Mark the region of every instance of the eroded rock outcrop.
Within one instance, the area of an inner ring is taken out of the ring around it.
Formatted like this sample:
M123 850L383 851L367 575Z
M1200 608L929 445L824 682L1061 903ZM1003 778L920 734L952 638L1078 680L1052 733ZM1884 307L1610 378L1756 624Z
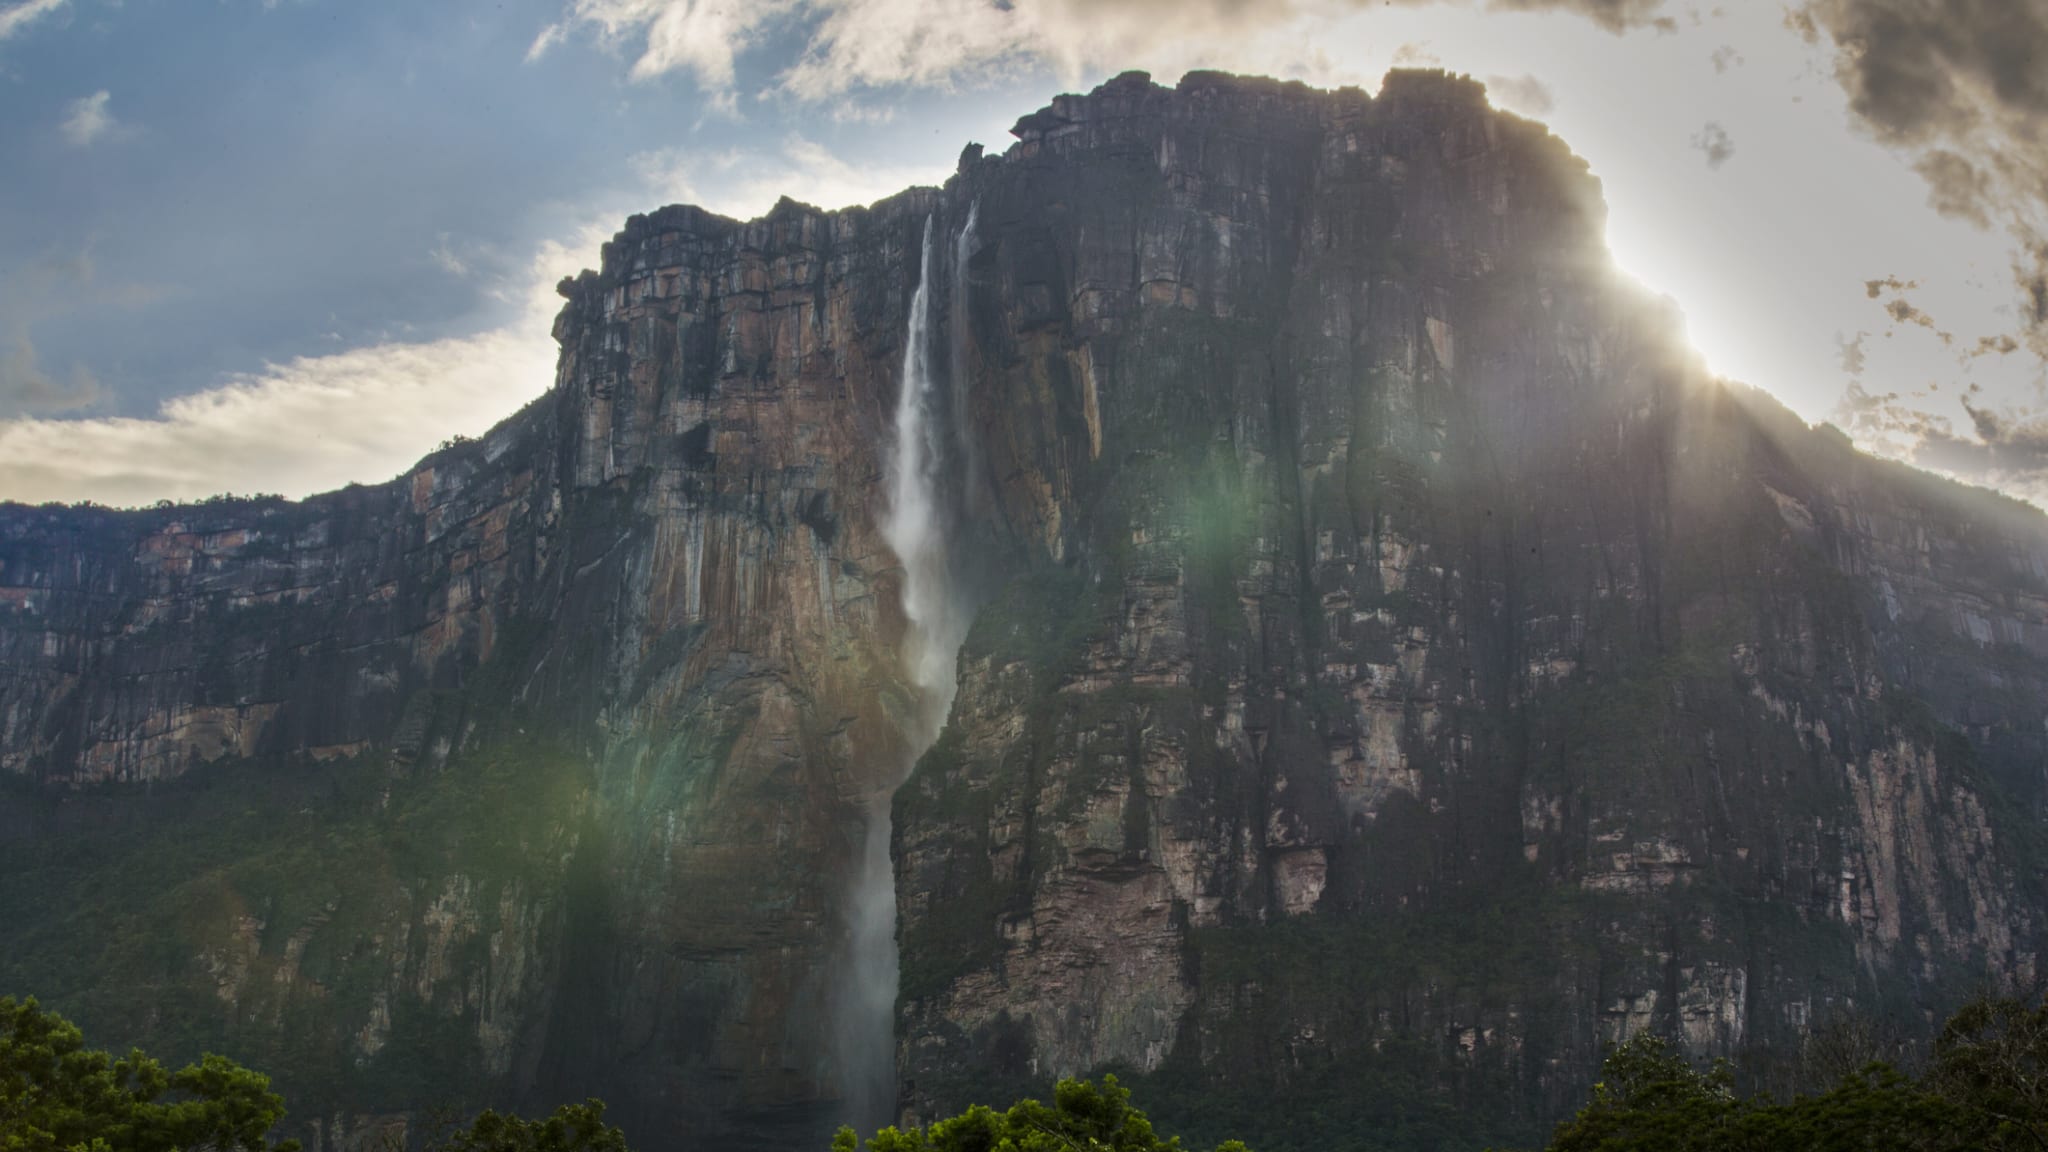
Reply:
M356 874L304 883L324 906L288 917L248 904L306 903L295 886L237 872L336 865L289 843L219 844L204 861L227 874L164 876L177 904L205 885L223 912L152 920L142 892L122 905L183 953L124 975L210 993L155 1030L239 1049L315 1101L369 1112L489 1098L529 1101L602 1093L630 1129L781 1146L829 1132L843 1092L831 1045L845 888L867 812L907 767L896 561L878 536L876 501L918 239L935 197L914 192L875 212L824 214L792 204L747 225L681 207L634 219L606 251L604 268L564 283L559 381L551 394L480 442L449 447L394 483L291 504L255 501L136 512L13 508L0 521L3 766L41 791L15 799L18 859L45 860L80 843L67 811L113 805L124 822L146 798L76 794L94 785L155 785L182 796L244 761L334 784L312 805L368 846ZM134 1001L59 963L54 929L16 975L102 1027L137 1028ZM62 921L65 898L22 881L4 897L28 921ZM321 979L300 980L298 954L327 956Z
M1541 128L1491 112L1469 82L1396 74L1374 100L1193 75L1172 92L1128 79L1025 120L1011 155L963 175L984 219L973 334L986 421L1037 380L1052 381L1067 423L1005 482L1013 522L1043 524L1030 572L976 623L951 728L897 799L905 1101L921 1115L1107 1065L1143 1073L1154 1111L1210 1130L1297 1140L1304 1114L1346 1132L1420 1121L1468 1141L1535 1137L1585 1089L1604 1045L1651 1027L1766 1074L1813 1020L1851 1005L1920 1015L1977 982L2032 979L2041 916L2030 826L2043 795L2044 522L2031 509L1856 456L1837 432L1810 430L1765 398L1708 379L1666 311L1606 268L1597 186Z
M747 224L676 206L631 220L594 271L564 283L555 389L483 440L448 447L393 483L311 499L142 510L0 508L0 914L21 927L0 971L115 1041L226 1051L274 1071L329 1147L353 1147L432 1108L605 1096L640 1146L794 1147L838 1120L848 1088L833 1045L851 873L871 806L912 755L919 699L903 663L902 571L881 535L883 476L927 226L955 571L978 603L950 723L895 799L901 1104L919 1115L1112 1065L1139 1074L1155 1116L1256 1137L1265 1116L1433 1126L1448 1139L1519 1139L1580 1094L1604 1044L1645 1027L1763 1063L1846 1003L1917 1011L1979 981L2031 976L2044 906L2032 847L2048 721L2048 529L2031 509L1862 457L1757 395L1707 379L1666 310L1609 272L1597 185L1562 143L1442 74L1394 73L1377 96L1197 73L1170 90L1134 73L1025 117L1002 156L970 148L949 183L836 214L787 203Z

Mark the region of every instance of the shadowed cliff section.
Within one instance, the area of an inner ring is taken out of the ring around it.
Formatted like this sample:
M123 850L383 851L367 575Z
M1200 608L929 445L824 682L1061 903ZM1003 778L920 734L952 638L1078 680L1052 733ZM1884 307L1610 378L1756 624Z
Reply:
M1975 985L2033 980L2043 894L2036 841L2048 707L2048 532L2033 509L1857 456L1833 429L1811 430L1763 395L1708 379L1666 308L1611 272L1594 180L1541 128L1488 110L1476 84L1395 73L1376 99L1196 74L1171 93L1129 77L1025 119L1018 149L961 174L982 205L983 245L973 267L977 397L1015 411L1052 396L1042 447L1006 483L1013 525L1025 494L1045 493L1031 570L976 621L950 728L896 799L903 961L900 1064L910 1108L927 1118L1083 1071L1123 1067L1160 1120L1203 1141L1238 1134L1260 1148L1469 1146L1537 1140L1592 1079L1603 1046L1652 1028L1767 1082L1812 1022L1852 1004L1920 1020Z
M433 1106L547 1102L601 1091L636 1137L775 1148L829 1135L845 1093L829 1042L845 942L844 880L876 797L908 764L897 562L880 539L876 502L919 235L934 195L917 192L884 211L827 215L789 203L746 225L682 207L631 220L596 271L564 283L559 381L550 395L479 442L451 446L394 483L294 503L232 502L134 512L9 508L0 514L0 706L9 783L0 906L25 932L0 973L112 1035L231 1051L274 1071L326 1142L356 1142ZM272 778L321 780L305 797L271 800ZM154 822L156 808L190 813L200 834ZM91 966L96 929L125 945Z
M482 440L449 447L393 483L310 499L138 510L0 508L0 917L19 928L0 973L117 1044L135 1038L177 1060L209 1047L273 1072L324 1149L354 1145L437 1104L544 1106L598 1092L639 1147L787 1147L819 1139L846 1107L831 1040L848 884L870 805L902 769L918 702L902 654L901 567L881 535L881 496L924 232L976 240L934 245L930 326L947 449L973 472L950 496L962 579L995 596L966 642L954 718L895 802L902 1103L924 1115L1094 1067L1127 1066L1163 1124L1312 1143L1340 1131L1383 1146L1525 1135L1578 1099L1605 1042L1645 1027L1764 1062L1846 998L1901 1007L2031 971L2043 898L2031 838L2048 727L2048 533L2033 510L1861 457L1757 395L1706 380L1663 309L1611 275L1596 182L1542 127L1488 109L1478 85L1433 73L1392 73L1379 96L1197 73L1170 90L1134 73L1025 117L1005 155L969 149L948 185L833 214L786 201L751 223L676 206L630 220L594 271L564 282L555 389Z

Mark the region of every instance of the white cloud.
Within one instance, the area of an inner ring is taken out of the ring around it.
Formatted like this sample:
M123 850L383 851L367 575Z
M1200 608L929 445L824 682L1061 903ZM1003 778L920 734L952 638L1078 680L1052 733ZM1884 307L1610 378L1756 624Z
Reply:
M118 125L108 108L110 93L103 89L93 94L70 102L61 129L67 140L74 147L87 147L106 136Z
M474 338L419 345L387 345L333 356L301 358L212 390L166 402L155 419L18 420L0 424L0 494L21 501L89 499L116 505L147 503L161 498L191 499L222 491L273 491L296 497L341 486L351 480L387 478L398 473L456 428L476 432L536 393L547 376L550 349L502 330Z
M467 337L416 343L389 343L330 355L306 356L230 379L219 387L166 401L153 418L19 419L0 421L0 498L29 502L90 500L121 506L229 492L275 492L293 497L398 475L453 432L480 433L547 389L552 380L556 349L550 335L556 281L585 264L604 236L592 226L570 243L545 244L530 263L520 316L502 328Z
M428 253L433 262L451 275L458 277L467 277L471 270L468 264L452 247L449 235L445 232L438 235L437 243Z
M736 58L774 22L792 12L803 0L573 0L563 21L543 29L527 53L528 61L538 59L574 25L595 27L601 43L616 51L629 40L641 41L640 53L631 69L632 78L642 80L673 71L693 72L703 88L714 92L732 87Z
M1549 88L1533 75L1525 73L1517 76L1493 74L1486 77L1485 82L1491 100L1495 105L1533 117L1544 117L1555 109L1555 99Z
M640 153L631 162L658 201L693 203L717 213L741 220L763 215L784 195L826 210L871 203L915 185L941 183L950 169L884 164L853 165L803 136L791 135L773 152L737 151L709 154L696 149L673 148Z
M779 28L796 27L808 32L807 46L778 79L779 88L805 100L826 100L858 89L908 85L948 88L965 79L979 83L1031 67L1050 66L1068 81L1095 67L1200 67L1227 52L1241 54L1247 41L1305 11L1356 8L1351 0L1025 0L1001 4L982 0L571 0L562 21L544 27L529 49L528 60L538 59L576 27L589 27L608 50L635 52L629 75L640 81L675 72L691 75L707 93L731 89L738 58Z
M0 8L0 42L10 38L30 23L63 7L67 0L25 0L8 8Z
M2010 239L1934 216L1923 175L1949 193L1936 204L1962 219L1999 223L1977 194L2005 169L1955 147L1904 167L1896 139L1850 129L1865 104L1916 116L1923 103L1883 101L1858 60L1834 61L1826 35L1804 32L1799 19L1910 9L1940 24L1941 0L1810 0L1787 5L1728 5L1686 10L1674 0L942 0L775 0L762 7L711 8L712 0L576 0L566 5L558 35L593 36L642 79L672 73L730 99L743 63L772 69L761 96L783 97L782 115L845 117L873 97L989 86L1048 69L1070 89L1128 68L1146 69L1166 83L1194 67L1276 75L1323 86L1375 84L1388 64L1427 62L1489 78L1497 103L1546 119L1591 164L1609 199L1608 238L1623 267L1681 302L1689 330L1715 370L1768 388L1811 420L1829 416L1845 383L1832 333L1866 330L1881 318L1861 291L1864 280L1895 273L1923 281L1926 305L1960 341L1952 347L1931 330L1903 330L1866 343L1865 379L1872 390L1902 391L1937 380L1978 383L2005 408L2024 415L2041 373L2025 356L1973 353L2029 317L2048 344L2048 278L2035 278L2015 308ZM2048 93L2038 70L2008 76L1991 65L2020 67L2025 55L1990 53L1986 64L1961 70L1969 93ZM1998 40L1917 37L1908 46L1976 59ZM743 214L767 207L769 187L732 172L719 191L744 202ZM693 157L676 183L683 198L706 199L697 185L725 160ZM715 34L681 45L658 27L707 27ZM868 180L860 197L891 191L901 180ZM1752 79L1740 85L1714 83L1739 64ZM1940 120L1983 127L1991 112ZM1952 386L1934 396L1955 418ZM677 163L673 154L654 154L651 166ZM1915 64L1909 78L1941 74ZM1699 180L1702 158L1716 178Z
M538 34L526 53L525 59L526 63L533 63L543 58L551 47L562 40L566 31L564 24L557 22L548 25Z
M824 100L867 89L905 85L945 89L980 84L1038 67L1050 68L1067 84L1093 71L1138 68L1169 74L1206 66L1270 72L1277 61L1308 65L1289 74L1318 83L1334 79L1312 70L1328 58L1296 22L1303 17L1327 18L1383 8L1372 0L765 0L569 0L563 19L542 29L527 56L534 60L578 26L591 27L607 50L636 52L630 71L635 80L686 72L708 93L732 88L738 58L776 32L794 29L806 46L778 77L777 87L803 100ZM1611 33L1649 25L1675 31L1675 23L1658 15L1667 0L1388 0L1396 8L1440 7L1506 12L1575 11Z
M376 482L400 474L452 433L481 433L551 386L556 358L551 323L561 303L553 288L561 278L591 264L622 212L610 206L591 212L569 240L543 245L519 276L492 293L520 305L511 322L478 335L424 342L392 342L333 354L304 356L229 379L216 388L166 401L152 418L0 419L0 499L30 502L91 500L117 506L194 499L221 492L274 492L295 498L357 482ZM643 185L627 196L634 207L680 199L742 219L763 214L786 192L825 209L868 203L913 184L936 182L946 172L902 166L850 164L805 137L792 136L766 151L652 151L633 158ZM430 255L443 266L460 261L444 238Z
M966 77L980 79L1033 65L1046 64L1067 82L1099 68L1201 66L1310 10L1331 5L1291 0L1128 0L1106 4L1093 0L1022 0L1003 6L980 0L815 0L816 27L807 52L781 77L784 88L803 99L824 99L862 88L899 85L950 87Z
M1863 280L1895 272L1926 280L1928 305L1968 342L2006 305L2003 246L1964 225L1898 226L1931 215L1918 176L1873 142L1850 135L1844 92L1776 12L1741 8L1670 36L1615 38L1607 30L1655 10L1646 0L1574 0L1599 22L1483 13L1500 7L1557 7L1546 0L1457 0L1361 5L1354 0L1134 0L1102 5L1073 0L774 0L752 7L720 0L573 0L531 53L586 32L629 60L636 77L680 71L730 103L738 58L776 32L805 45L772 83L782 95L844 107L870 91L908 82L942 89L1031 66L1073 72L1141 66L1168 80L1187 67L1219 67L1289 76L1324 85L1375 81L1403 44L1425 45L1451 68L1493 78L1498 99L1530 108L1555 94L1552 123L1591 162L1610 196L1609 234L1629 268L1678 298L1715 369L1769 387L1812 419L1828 415L1842 381L1841 351L1831 334L1871 328ZM451 432L476 432L547 387L555 352L548 338L554 280L594 254L602 233L593 227L498 290L526 307L513 325L463 339L395 344L294 360L166 404L154 419L0 421L0 497L134 502L236 489L301 493L394 475ZM762 214L784 193L825 208L868 202L947 173L873 156L849 164L805 136L777 134L750 151L661 150L634 157L641 187L617 190L593 217L610 226L628 211L678 199L741 218ZM1956 374L1956 351L1916 327L1865 344L1864 376L1873 392ZM1683 130L1709 121L1741 140L1746 160L1702 181ZM1982 357L1965 367L2007 409L2032 381L2011 356ZM1732 47L1768 85L1713 85L1715 46ZM434 258L463 267L487 289L496 260L442 242ZM788 103L786 123L818 110Z

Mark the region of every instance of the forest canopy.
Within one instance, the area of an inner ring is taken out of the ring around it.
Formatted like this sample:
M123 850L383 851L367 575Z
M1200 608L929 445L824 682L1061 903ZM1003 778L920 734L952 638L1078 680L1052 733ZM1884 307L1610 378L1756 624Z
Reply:
M1546 1152L1763 1152L1794 1148L1819 1152L1939 1152L2048 1150L2048 1002L1987 998L1972 1000L1947 1021L1918 1072L1910 1074L1878 1059L1844 1070L1824 1089L1779 1100L1767 1093L1740 1094L1725 1060L1698 1069L1663 1037L1640 1033L1610 1053L1582 1110L1557 1127ZM174 1071L137 1049L121 1057L88 1047L79 1028L30 999L0 998L0 1152L299 1152L298 1140L272 1140L287 1111L265 1075L211 1053ZM1098 1082L1065 1078L1055 1086L1050 1104L1024 1098L1001 1112L982 1104L922 1127L885 1127L863 1141L851 1127L838 1130L830 1152L1051 1152L1182 1152L1178 1137L1162 1136L1113 1074ZM624 1132L603 1122L605 1105L594 1098L535 1121L490 1111L420 1141L425 1152L632 1152ZM1241 1141L1226 1140L1214 1152L1250 1152Z

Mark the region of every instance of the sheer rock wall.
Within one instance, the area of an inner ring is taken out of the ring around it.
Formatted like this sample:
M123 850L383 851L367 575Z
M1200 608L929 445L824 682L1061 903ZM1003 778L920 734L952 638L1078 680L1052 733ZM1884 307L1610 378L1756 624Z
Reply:
M224 1050L274 1071L326 1147L355 1146L442 1103L538 1105L599 1093L641 1146L783 1147L816 1139L839 1115L832 1037L846 889L865 802L906 766L899 569L878 532L893 408L925 220L952 239L978 204L972 244L940 244L934 304L947 380L950 518L964 594L986 602L964 651L953 720L895 800L902 1106L918 1116L1107 1066L1138 1074L1155 1115L1197 1131L1315 1113L1340 1126L1451 1113L1493 1116L1474 1141L1535 1133L1585 1088L1603 1045L1647 1027L1766 1069L1819 1020L1852 1004L1918 1012L1982 981L2031 978L2044 906L2033 843L2048 739L2048 530L2033 510L1864 457L1748 390L1707 379L1669 311L1609 271L1598 186L1562 143L1442 74L1393 73L1378 96L1195 73L1170 90L1134 73L1026 117L1001 157L970 148L947 185L832 214L788 202L748 224L677 206L634 219L565 293L554 390L482 440L449 446L397 481L296 502L242 501L131 512L0 506L0 912L22 928L0 976L80 1017L108 1042ZM90 961L80 939L126 942Z

